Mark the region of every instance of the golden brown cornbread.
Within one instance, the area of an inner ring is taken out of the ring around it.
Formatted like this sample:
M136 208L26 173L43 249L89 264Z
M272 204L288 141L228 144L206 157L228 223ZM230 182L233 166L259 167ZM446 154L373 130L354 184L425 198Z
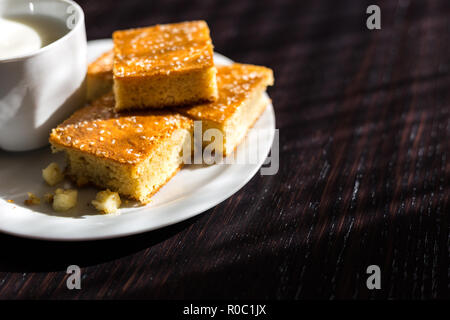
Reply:
M76 181L86 180L102 188L108 188L121 194L135 199L143 203L147 203L152 195L172 177L182 165L182 151L185 146L190 153L190 146L192 126L193 121L175 112L161 111L145 111L130 113L117 113L114 109L115 101L112 93L108 93L77 112L51 132L50 139L54 151L65 151L67 155L68 167L66 173Z
M114 52L111 48L111 50L104 53L93 62L89 64L87 72L87 100L91 101L111 91L113 84L113 76L112 71Z
M177 106L217 100L216 70L213 59L213 47L208 26L205 21L193 21L180 23L161 25L150 27L117 31L113 33L114 53L113 73L114 77L114 91L116 102L116 110L151 108L160 108L170 106Z
M251 107L245 107L240 111L236 109L245 101L245 95L253 91L257 92L261 92L265 90L265 86L273 84L273 74L271 70L267 68L253 65L235 64L231 66L217 66L218 72L217 79L220 96L217 102L211 103L205 103L195 106L179 108L176 110L196 120L203 120L203 132L210 128L217 128L223 131L225 128L229 128L229 133L235 132L236 136L233 140L233 134L229 134L224 140L229 142L225 147L225 155L231 153L239 142L243 139L247 130L252 126L264 109L268 102L262 95L256 93L253 101L246 103ZM235 121L229 121L228 126L223 124L227 119L232 117L233 114ZM231 122L243 129L239 131L230 126ZM232 98L237 103L225 104L223 103ZM108 68L112 73L112 64ZM204 145L209 144L209 141L204 141ZM238 85L234 87L233 81ZM239 123L240 116L242 123ZM250 74L245 77L245 73Z
M177 111L195 120L201 120L203 133L210 128L218 129L223 135L223 146L218 143L215 145L216 151L220 152L224 155L230 154L245 136L248 130L255 122L265 109L270 100L263 94L268 85L273 85L274 80L272 70L265 67L238 63L228 66L218 66L217 80L219 93L219 97L216 102L200 104L182 108L176 108ZM210 144L210 141L203 141L203 146Z

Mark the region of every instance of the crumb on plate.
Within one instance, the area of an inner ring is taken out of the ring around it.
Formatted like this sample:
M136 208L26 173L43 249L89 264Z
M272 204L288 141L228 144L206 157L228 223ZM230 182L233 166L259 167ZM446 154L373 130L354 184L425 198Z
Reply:
M51 193L45 193L43 197L44 201L47 203L52 203L53 201L54 195Z
M42 170L42 175L43 179L47 182L48 185L53 186L57 184L63 180L64 179L64 175L56 162L51 162L46 168Z
M40 198L39 198L34 194L31 192L27 192L29 198L24 201L25 205L29 206L33 205L37 205L40 204Z
M77 190L71 189L63 189L59 188L55 190L55 194L53 197L53 209L56 211L66 211L76 206L77 202L77 197L78 193Z
M77 177L76 181L76 185L79 187L83 187L87 185L89 182L89 180L85 177L79 176L81 177Z
M91 202L95 208L99 211L103 213L113 213L117 211L121 204L121 200L119 195L117 192L113 192L108 189L107 190L101 191L97 193L96 198L96 199Z

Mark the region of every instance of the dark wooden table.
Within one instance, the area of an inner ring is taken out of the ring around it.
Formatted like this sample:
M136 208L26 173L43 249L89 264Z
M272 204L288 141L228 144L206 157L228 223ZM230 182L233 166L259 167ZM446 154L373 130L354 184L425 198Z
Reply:
M216 207L188 221L153 232L121 239L83 243L57 243L33 241L0 234L0 298L100 299L127 298L266 298L287 299L318 298L449 298L450 242L449 200L450 76L450 1L372 1L381 7L381 30L370 31L366 27L366 7L373 2L357 1L146 1L87 1L79 1L87 16L87 32L89 40L108 37L116 29L195 19L206 19L210 26L216 50L237 61L271 66L275 71L276 85L269 91L274 103L280 136L280 170L275 176L257 175L240 191ZM82 290L66 289L66 269L71 263L82 267ZM366 288L366 267L375 264L381 268L381 290L371 290Z

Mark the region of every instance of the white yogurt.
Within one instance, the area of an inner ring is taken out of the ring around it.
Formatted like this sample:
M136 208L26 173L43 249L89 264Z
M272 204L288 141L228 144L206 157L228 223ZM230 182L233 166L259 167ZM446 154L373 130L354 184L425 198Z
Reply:
M11 58L31 53L38 50L63 36L68 30L62 21L56 19L51 17L36 15L23 15L25 16L9 17L0 17L0 59Z
M42 43L41 38L36 30L24 24L6 19L0 19L0 30L3 30L0 34L0 59L8 58L25 54L35 51L42 47Z

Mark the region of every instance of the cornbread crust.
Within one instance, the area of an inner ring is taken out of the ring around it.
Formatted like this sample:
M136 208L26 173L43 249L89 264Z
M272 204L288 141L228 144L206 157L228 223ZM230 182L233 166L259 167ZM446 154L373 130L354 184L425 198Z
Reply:
M219 99L215 102L201 104L183 108L176 108L177 111L195 120L202 121L202 131L204 132L209 129L213 128L221 131L224 137L223 147L219 144L215 145L216 151L221 153L226 156L231 153L242 140L250 127L253 126L256 121L265 109L269 101L263 94L268 85L273 85L274 81L272 70L266 67L236 63L229 66L219 66L217 78L219 93ZM208 141L203 141L203 147L211 143Z
M113 33L114 49L114 61L113 65L114 83L114 92L116 100L116 110L147 108L160 108L170 106L177 106L216 100L218 96L216 78L216 70L213 59L213 47L208 26L205 21L194 21L118 31Z
M168 181L179 169L182 165L182 157L181 152L186 142L190 142L192 131L192 120L174 112L160 111L154 111L127 113L118 113L114 111L114 97L110 92L77 112L51 132L50 142L54 151L66 151L68 164L67 175L74 180L86 180L95 185L102 188L108 188L121 194L144 203L149 202L151 196Z
M114 56L114 52L112 49L104 53L93 62L89 64L87 72L87 100L92 101L97 98L111 91L113 84L113 76L112 69Z

